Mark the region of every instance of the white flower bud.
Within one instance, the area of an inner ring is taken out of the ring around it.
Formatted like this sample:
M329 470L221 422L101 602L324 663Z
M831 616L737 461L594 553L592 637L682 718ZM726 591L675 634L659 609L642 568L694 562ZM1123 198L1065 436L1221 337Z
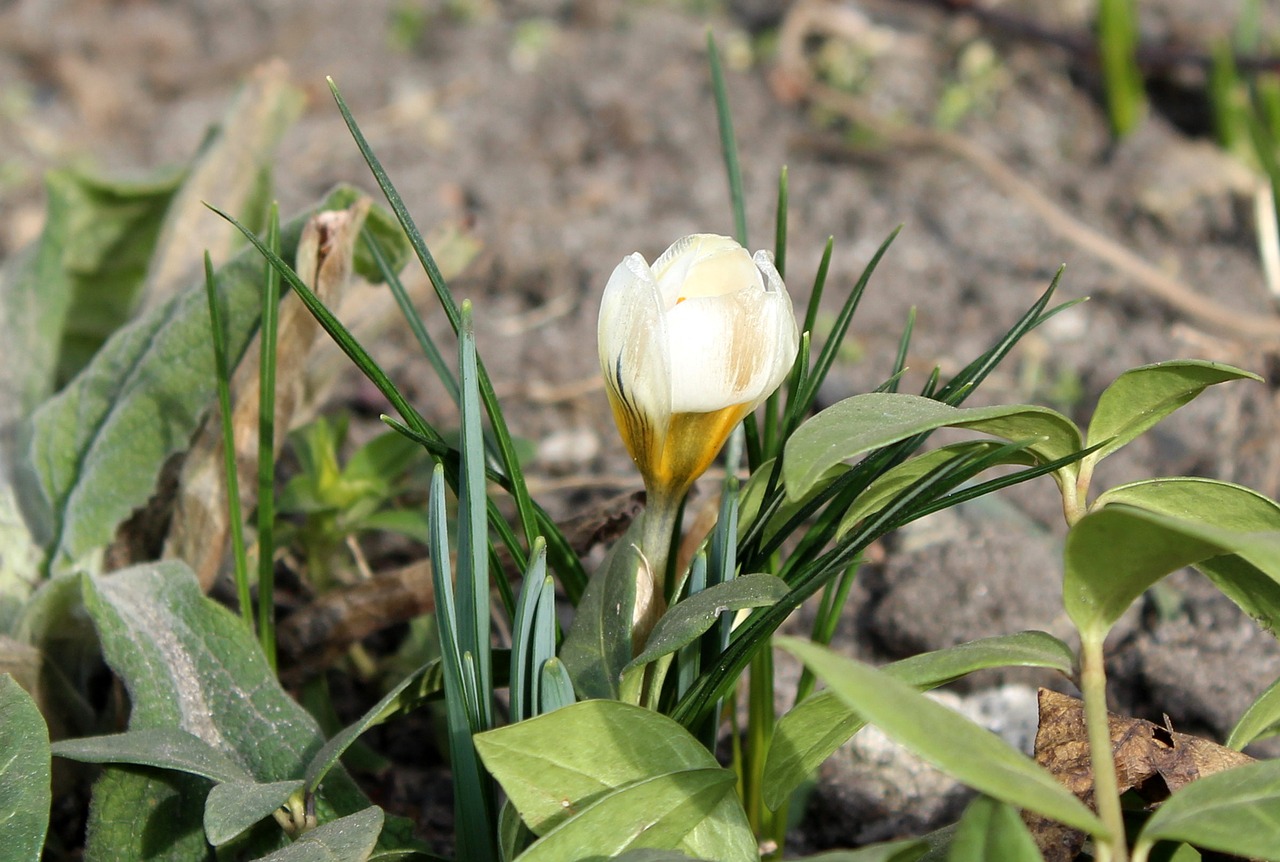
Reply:
M649 267L640 254L629 255L615 269L605 289L599 319L599 352L610 402L625 444L639 467L651 496L679 497L709 465L735 426L779 386L792 367L798 347L798 333L790 298L768 252L751 255L734 240L719 235L697 234L678 240Z

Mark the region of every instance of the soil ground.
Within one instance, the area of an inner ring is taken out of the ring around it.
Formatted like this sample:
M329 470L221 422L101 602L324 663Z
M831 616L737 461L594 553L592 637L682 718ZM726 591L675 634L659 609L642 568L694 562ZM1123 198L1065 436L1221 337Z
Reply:
M787 164L790 184L788 283L796 302L805 301L827 236L836 241L823 309L835 310L880 242L900 223L906 226L877 272L854 325L852 343L821 394L823 405L872 388L888 374L908 309L919 308L905 391L916 389L934 365L953 372L997 338L1067 264L1058 298L1090 297L1029 337L975 398L982 403L1028 401L1062 408L1083 424L1100 391L1121 372L1139 364L1190 357L1231 361L1268 378L1213 389L1104 466L1102 486L1158 475L1202 475L1246 484L1274 498L1280 489L1275 347L1172 305L1041 219L1032 205L944 147L867 145L831 109L797 96L778 73L777 29L793 4L595 0L302 2L19 0L0 5L0 251L6 256L37 235L42 218L41 171L68 162L132 172L187 159L253 65L280 56L310 97L305 113L284 139L275 178L284 213L298 209L340 180L375 188L325 89L324 75L335 78L420 225L461 224L481 242L484 251L452 287L476 304L479 343L517 434L538 445L532 480L557 517L579 514L639 485L608 417L593 344L600 291L617 260L637 249L650 259L687 232L733 232L703 45L710 26L726 55L753 248L771 245L777 169ZM1088 52L1019 36L1004 22L949 12L942 3L866 0L859 6L811 2L827 23L864 15L844 53L829 44L820 60L858 86L863 104L881 117L933 127L940 104L961 100L954 132L1026 181L1058 209L1192 288L1211 305L1257 321L1276 315L1256 258L1252 173L1212 146L1195 59L1232 26L1221 1L1142 1L1143 38L1174 58L1150 71L1166 96L1132 138L1112 141ZM839 646L878 661L1024 627L1067 633L1058 598L1062 520L1055 490L1046 479L930 520L896 536L856 588ZM1112 646L1114 708L1220 738L1255 696L1280 674L1280 647L1205 583L1185 574L1122 625ZM869 837L838 767L829 769L796 846L817 849ZM406 333L391 331L379 355L427 415L447 427L453 420ZM444 842L448 832L443 773L428 764L388 780L392 795L429 800L417 814ZM1062 34L1087 35L1089 3L1018 0L1000 10ZM336 399L351 404L367 396L354 381ZM1038 680L1012 674L984 681L1022 685ZM433 332L445 325L427 310Z

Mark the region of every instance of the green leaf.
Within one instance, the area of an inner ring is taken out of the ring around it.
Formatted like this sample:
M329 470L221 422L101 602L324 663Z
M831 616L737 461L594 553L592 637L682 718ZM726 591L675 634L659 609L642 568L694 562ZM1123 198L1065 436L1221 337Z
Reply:
M434 682L440 671L440 660L436 659L424 665L402 680L360 718L340 731L321 748L307 766L305 777L307 792L314 792L331 769L348 749L363 733L401 711L403 702L412 698L412 689L421 688L425 680Z
M1094 505L1094 509L1115 503L1121 503L1216 528L1255 532L1280 530L1280 505L1250 489L1229 483L1193 477L1179 477L1139 482L1111 489L1100 496ZM1280 636L1280 583L1252 564L1236 556L1218 556L1199 562L1194 565L1247 614L1273 635Z
M1200 778L1188 784L1160 805L1139 834L1138 845L1151 845L1161 840L1183 841L1201 848L1248 858L1280 860L1280 761L1271 760L1249 764Z
M638 570L648 564L638 546L643 518L634 521L626 534L614 543L606 557L591 578L577 607L573 622L561 648L560 657L568 671L580 698L614 698L618 697L620 673L632 658L632 621Z
M1017 808L981 795L969 805L960 821L949 851L948 862L987 862L992 859L1004 862L1041 862L1042 856L1035 842L1023 821Z
M739 498L739 535L744 535L754 522L765 502L764 495L776 459L769 459L756 469L741 490ZM849 469L848 465L840 464L827 470L809 490L798 500L785 499L770 519L769 525L762 533L762 539L767 540L807 503Z
M382 809L376 806L370 806L360 811L323 824L307 832L289 846L261 858L258 862L364 862L370 858L383 826L384 816Z
M248 781L237 781L216 784L210 791L205 802L203 824L208 843L217 846L227 843L281 807L291 795L300 790L305 782L300 779L266 783Z
M0 674L0 753L0 813L0 844L7 858L15 862L40 860L45 839L52 799L49 742L44 720L34 702L9 674Z
M1280 504L1253 490L1240 485L1197 477L1176 477L1141 481L1112 488L1099 496L1092 507L1096 509L1115 503L1126 504L1178 518L1185 519L1228 530L1249 531L1280 530Z
M548 832L518 857L518 862L562 862L569 859L588 862L609 860L626 851L645 848L674 849L693 828L712 815L722 800L732 795L735 778L732 772L716 767L665 773L609 792ZM717 858L726 862L753 857L731 856L722 848Z
M1245 379L1262 380L1256 374L1223 364L1194 360L1181 360L1144 366L1124 372L1101 394L1089 425L1086 437L1090 445L1110 441L1085 458L1086 463L1095 464L1151 428L1177 409L1195 398L1208 386L1232 380Z
M1251 704L1232 729L1224 744L1229 747L1240 750L1254 741L1280 732L1280 678L1274 682Z
M671 850L661 850L648 848L628 851L614 858L614 862L709 862L709 860L696 860L682 853Z
M766 574L747 574L721 584L717 584L682 600L670 608L656 624L642 652L623 669L624 673L673 652L695 640L708 630L724 612L772 605L788 593L789 587L779 578Z
M930 850L928 843L921 839L913 838L876 844L853 850L839 850L803 857L797 862L915 862Z
M194 574L181 562L165 562L139 566L96 579L82 578L85 604L97 628L106 661L127 686L131 706L130 731L179 727L241 763L254 781L267 783L298 778L324 741L313 718L278 685L249 629L225 608L202 595ZM202 849L206 781L131 767L109 767L95 788L88 833L90 858L150 858L163 845L166 859L190 859L196 836ZM333 772L317 798L320 819L347 814L369 805L344 771Z
M1101 837L1107 832L1102 822L1048 772L990 732L920 694L905 683L860 662L838 656L827 649L799 639L784 637L775 639L778 646L796 655L839 697L879 727L887 736L947 773L983 793Z
M910 459L888 470L869 485L842 517L835 538L840 538L862 520L890 503L897 495L933 470L954 459L970 457L976 453L996 450L1001 445L990 441L970 441L941 447ZM1006 463L1032 466L1036 462L1023 450L1011 453Z
M615 790L668 774L717 768L718 763L700 742L672 720L653 711L611 700L591 700L574 704L526 721L477 735L475 744L487 768L495 776L533 833L541 836ZM692 856L718 859L755 858L755 842L736 796L729 794L691 830L678 849Z
M794 789L809 778L825 760L867 723L855 709L833 691L824 691L803 701L780 719L774 731L764 770L764 800L771 810L776 810L787 801ZM945 649L914 656L882 667L882 672L912 687L925 690L946 684L978 670L1012 666L1052 668L1070 676L1075 656L1066 644L1043 632L1027 631L1009 635L977 640Z
M162 306L200 276L200 253L207 251L218 265L226 261L241 244L239 234L232 228L209 216L204 202L211 200L259 230L263 227L271 199L270 171L281 136L301 113L306 95L290 83L283 64L262 64L248 78L212 133L207 137L166 214L155 252L150 256L141 304L145 312Z
M49 554L49 565L54 573L73 570L79 561L111 540L117 526L150 497L161 467L170 455L185 448L214 395L216 383L208 340L208 302L200 283L114 333L83 373L54 398L40 406L23 430L25 441L19 455L22 483L20 501L37 537ZM219 271L217 279L226 314L230 358L240 357L257 324L259 291L266 265L255 251L249 248ZM282 230L282 247L292 255L306 215L294 220ZM356 193L340 189L326 200L325 208L338 208Z
M1161 578L1184 565L1198 564L1230 572L1228 560L1210 560L1225 554L1234 554L1269 578L1280 579L1280 532L1241 532L1218 528L1197 520L1172 517L1153 511L1116 503L1090 512L1073 526L1067 536L1064 553L1064 602L1068 614L1085 638L1101 638L1139 595Z
M155 727L124 733L59 741L51 747L56 756L84 762L130 764L180 771L219 782L242 782L252 780L247 771L232 757L189 732L175 727Z
M932 399L897 393L868 393L847 399L821 412L798 428L786 445L783 472L788 497L795 501L806 495L828 469L849 458L943 427L962 427L1011 440L1038 438L1028 449L1046 462L1068 456L1082 448L1080 433L1069 419L1047 408L1019 405L982 408L956 408Z

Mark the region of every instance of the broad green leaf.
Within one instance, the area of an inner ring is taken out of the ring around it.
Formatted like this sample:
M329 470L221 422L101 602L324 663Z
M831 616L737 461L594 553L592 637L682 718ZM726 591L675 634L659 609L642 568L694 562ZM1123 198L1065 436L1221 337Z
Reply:
M43 551L33 536L21 513L14 488L6 471L0 471L0 633L11 633L21 615L25 604L41 581L40 574L43 561ZM7 363L7 365L20 365L23 363ZM0 392L0 403L5 398ZM5 422L0 418L0 428Z
M120 734L65 740L53 744L52 750L55 755L82 762L128 764L180 771L219 782L251 782L251 776L233 757L186 731L175 727L153 727L145 730L128 731Z
M876 844L853 850L839 850L803 857L797 862L916 862L929 850L929 846L924 840L913 838Z
M244 242L237 230L210 214L204 202L211 202L242 219L255 230L263 228L271 197L270 172L281 137L301 112L306 99L303 92L290 83L283 63L268 63L255 69L195 158L188 175L169 206L154 254L150 256L140 310L159 309L200 276L201 253L206 251L219 266Z
M1280 761L1270 760L1245 765L1197 779L1170 796L1149 819L1139 835L1138 844L1153 844L1160 840L1183 841L1200 848L1248 858L1280 860Z
M149 862L212 862L213 854L206 839L202 823L204 800L210 785L207 780L193 775L132 766L108 766L94 784L86 834L85 860L145 860Z
M590 700L567 706L533 719L477 735L476 746L486 767L495 776L533 833L542 836L570 816L617 789L666 774L716 768L718 763L702 744L671 719L650 710L610 700ZM737 796L730 794L719 801L711 814L697 823L677 849L696 858L727 859L752 858L756 846Z
M949 851L948 862L988 862L993 859L1002 862L1042 862L1042 856L1016 807L981 795L968 806L958 825Z
M786 443L783 474L788 497L793 500L803 498L828 469L845 460L906 439L944 427L962 427L1011 440L1039 438L1027 449L1045 461L1058 460L1082 448L1081 435L1073 422L1056 412L1042 407L1019 405L982 408L956 408L930 398L896 393L868 393L847 399L823 411L802 425Z
M607 860L633 849L675 849L693 828L712 815L723 799L733 794L735 777L732 772L717 767L685 770L658 775L609 792L589 804L578 813L554 827L518 857L518 862L563 862L567 860ZM721 848L716 858L725 862L741 862L758 857L753 846L751 857L732 855ZM750 831L744 822L743 826L749 837Z
M355 813L322 824L316 828L307 832L288 846L261 858L258 862L364 862L370 858L383 826L384 816L382 809L376 806L371 806Z
M315 721L280 687L251 633L239 618L201 594L196 577L184 563L166 562L135 567L95 579L82 578L85 602L99 634L105 659L127 687L132 707L130 731L178 727L240 762L253 780L264 783L297 779L324 742ZM203 846L205 781L133 768L109 767L96 787L87 838L91 858L149 858L162 834L175 844L163 859L201 858L188 855L196 834ZM323 786L317 800L321 820L359 810L368 804L345 773L336 769Z
M41 406L22 430L24 441L19 457L23 481L18 496L34 534L47 550L53 573L71 570L90 553L109 542L118 524L149 498L165 459L188 445L191 435L213 398L215 387L212 353L208 345L208 308L204 291L197 284L115 332L81 374L58 395ZM260 290L266 266L255 250L247 249L219 271L216 283L226 311L229 354L234 360L242 353L257 324ZM308 212L282 228L282 249L291 256ZM341 189L328 196L323 208L341 208L357 196L357 192Z
M6 858L19 862L39 862L44 844L52 799L49 742L45 724L33 700L9 674L0 674L0 843Z
M710 860L697 860L682 853L671 850L645 849L630 850L616 857L615 856L613 862L710 862Z
M205 802L203 821L206 838L211 845L218 846L227 843L281 807L291 795L301 789L304 782L300 779L263 783L240 781L216 784L210 791Z
M644 665L662 656L673 652L695 640L708 630L724 612L772 605L788 593L789 587L779 578L766 574L747 574L721 584L715 585L680 601L668 610L655 626L643 651L624 668L624 672Z
M74 211L68 214L73 226L63 262L65 276L70 279L73 292L59 346L58 385L77 374L114 331L127 322L135 311L149 265L157 246L164 218L186 173L169 170L135 182L67 173L57 178L64 194L72 195ZM199 249L190 250L198 257Z
M1001 445L991 441L970 441L941 447L910 459L888 470L868 486L841 518L836 535L838 539L859 522L891 502L897 495L935 469L951 460L997 449ZM1032 466L1034 461L1025 450L1013 452L1005 463Z
M648 564L638 547L642 518L634 521L626 534L616 542L588 583L560 652L560 658L567 669L580 698L617 698L619 690L619 676L632 657L632 620L638 571Z
M1280 531L1280 504L1253 490L1240 485L1197 477L1176 477L1140 481L1110 489L1099 496L1091 508L1097 509L1117 502L1228 530L1247 531Z
M1148 430L1177 409L1192 400L1210 385L1244 378L1262 380L1256 374L1224 364L1195 360L1180 360L1144 366L1124 372L1101 394L1089 425L1086 438L1090 445L1110 441L1085 458L1086 462L1096 463Z
M515 724L475 735L476 746L484 763L501 785L533 833L542 835L571 815L606 793L629 784L671 772L719 766L705 747L675 722L659 713L613 700L588 700Z
M181 176L172 172L157 181L115 182L71 171L52 171L46 175L46 216L40 239L10 259L0 271L0 341L12 355L23 360L6 362L0 369L0 428L26 416L53 391L68 322L86 318L95 292L113 296L122 294L126 309L140 283L163 212Z
M1183 566L1209 561L1208 567L1218 564L1212 558L1234 553L1268 577L1280 579L1280 532L1245 532L1222 529L1196 520L1175 517L1119 503L1091 511L1068 531L1064 552L1064 602L1068 614L1085 638L1101 638L1139 595L1165 575Z
M777 645L797 656L839 697L895 741L957 779L987 795L1056 820L1103 838L1107 832L1101 821L1044 769L990 732L919 693L906 684L863 663L839 656L827 649L792 637L776 638Z
M1274 735L1280 731L1280 678L1274 682L1251 704L1232 729L1226 740L1225 745L1238 750L1261 738Z
M1144 481L1114 488L1100 495L1092 508L1097 509L1113 503L1121 503L1217 528L1240 531L1280 531L1280 505L1250 489L1239 485L1195 477L1179 477ZM1219 589L1265 629L1280 636L1280 583L1252 564L1236 556L1218 556L1195 564Z
M833 691L823 691L804 700L778 721L766 760L763 783L765 803L774 811L787 801L794 789L809 778L824 761L866 724L866 720ZM975 671L997 667L1041 667L1055 669L1068 676L1072 671L1075 656L1067 645L1044 632L1029 631L978 640L915 656L882 667L884 673L915 688L925 690L946 684Z

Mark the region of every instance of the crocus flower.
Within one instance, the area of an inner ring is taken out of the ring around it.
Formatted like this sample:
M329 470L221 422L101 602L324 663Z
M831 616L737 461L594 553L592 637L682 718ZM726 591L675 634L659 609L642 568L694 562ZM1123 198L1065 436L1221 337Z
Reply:
M665 567L666 549L678 504L695 479L709 466L736 425L778 387L792 367L798 347L798 333L790 298L768 252L749 253L730 237L698 233L678 240L650 266L639 253L629 255L616 267L604 291L598 326L599 354L612 410L624 442L643 476L648 498L647 527L641 549L651 564L650 587L638 583L635 627L642 632L665 607L657 584Z
M682 496L712 461L735 426L777 388L791 369L798 348L798 334L790 299L768 251L751 255L730 237L698 233L677 241L650 266L638 252L619 263L605 289L599 319L599 353L612 409L625 444L640 470L650 495Z

